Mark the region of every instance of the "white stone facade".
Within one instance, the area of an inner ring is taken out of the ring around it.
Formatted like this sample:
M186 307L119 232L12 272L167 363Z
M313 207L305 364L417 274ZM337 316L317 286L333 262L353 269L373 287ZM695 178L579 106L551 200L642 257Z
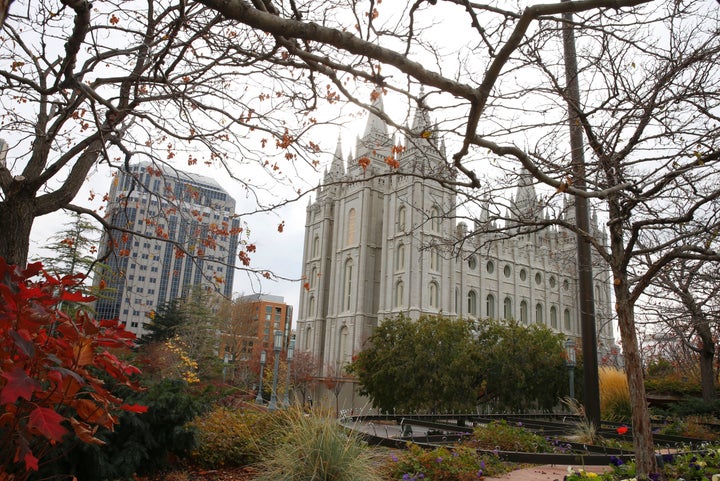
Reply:
M465 223L457 223L455 212L456 195L434 179L449 179L451 174L444 160L444 146L436 140L426 114L418 112L411 127L417 138L407 141L403 152L395 151L387 127L373 114L345 171L340 144L315 201L308 206L304 244L303 273L307 281L301 292L297 326L297 350L313 352L322 364L324 377L339 372L363 346L375 327L385 318L402 313L416 319L423 314L439 314L469 318L513 318L523 323L542 323L570 337L580 337L576 240L571 232L555 228L500 239L496 234L484 234L480 224L488 220L484 213L476 223L476 232L461 245L458 240L470 234ZM595 269L595 301L600 356L614 347L609 276L606 269ZM524 175L511 204L508 218L519 220L525 216L542 216L542 211L529 177ZM404 175L382 175L389 172L394 158L400 162L392 168ZM597 238L605 238L594 226Z

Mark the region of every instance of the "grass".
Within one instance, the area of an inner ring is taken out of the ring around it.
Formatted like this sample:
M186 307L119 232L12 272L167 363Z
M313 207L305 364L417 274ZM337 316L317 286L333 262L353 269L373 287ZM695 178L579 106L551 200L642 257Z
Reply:
M341 427L333 417L318 415L307 415L299 410L288 410L287 433L277 447L270 452L261 465L257 481L307 481L311 480L352 481L383 481L378 468L380 463L375 452L367 447L358 435Z
M600 366L599 371L600 407L602 419L619 422L628 422L631 418L631 406L630 397L627 379L624 372L612 367L606 366Z

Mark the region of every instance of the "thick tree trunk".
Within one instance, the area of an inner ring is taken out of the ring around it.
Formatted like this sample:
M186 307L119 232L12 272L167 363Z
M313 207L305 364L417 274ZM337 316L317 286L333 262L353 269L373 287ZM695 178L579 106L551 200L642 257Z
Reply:
M701 385L703 402L712 402L715 398L715 390L713 365L715 354L715 347L712 341L708 343L704 342L700 354L700 363Z
M616 307L625 363L626 374L628 381L632 411L632 423L633 445L636 459L637 475L638 479L647 479L648 475L657 471L657 466L644 384L644 379L634 322L634 310L626 284L627 278L615 276Z
M35 216L32 196L28 198L18 195L8 197L5 201L0 202L0 237L0 257L3 257L10 265L26 266L29 250L29 245L30 235Z

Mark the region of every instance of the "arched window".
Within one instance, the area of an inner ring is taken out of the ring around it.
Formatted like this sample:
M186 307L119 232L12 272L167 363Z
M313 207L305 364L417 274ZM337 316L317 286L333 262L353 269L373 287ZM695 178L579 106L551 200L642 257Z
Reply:
M350 359L349 344L349 330L347 326L343 326L340 331L339 339L339 343L338 360L340 366L345 365Z
M437 206L433 206L430 211L430 215L431 231L436 232L440 232L441 220L440 216L440 212Z
M398 209L397 214L397 231L400 232L404 232L406 227L406 209L403 205Z
M527 303L524 299L520 304L520 322L526 324L528 323L528 307Z
M570 310L565 308L564 313L564 329L567 333L571 331L571 317Z
M404 297L404 285L402 281L398 281L396 284L395 289L395 301L394 303L395 307L403 307Z
M432 247L434 248L430 248L430 269L434 271L439 271L440 269L440 257L437 248Z
M398 245L396 253L395 266L397 271L402 271L405 267L405 247L402 243Z
M311 276L309 280L310 288L313 289L316 287L317 277L317 268L313 267L311 274Z
M309 317L307 318L312 318L316 317L315 314L315 297L311 296L309 299L307 316Z
M495 299L493 295L489 293L486 299L486 316L489 318L494 318L495 316Z
M457 311L459 311L460 305L460 292L459 288L456 287L455 290L455 307L454 305L455 311L456 313L461 314Z
M467 310L468 314L473 316L477 316L477 293L473 290L469 290L467 298Z
M351 293L352 284L353 266L353 259L348 259L345 264L344 268L343 289L343 309L347 311L350 309Z
M354 245L356 241L355 236L356 238L356 212L354 208L351 208L348 213L347 224L347 230L346 245Z
M543 312L543 308L542 304L538 303L537 305L536 303L536 319L535 319L537 324L542 324L544 323Z
M595 286L595 301L598 302L601 300L600 297L600 288L599 286Z
M312 255L313 258L317 258L319 256L320 252L320 240L318 236L316 235L313 240L313 244Z
M437 308L439 305L439 293L438 284L434 281L429 284L429 303L431 308Z
M305 351L309 351L311 347L311 339L312 331L311 327L307 327L306 332L305 330L304 349Z
M503 311L503 318L507 320L513 319L512 318L512 301L510 297L506 297L504 300Z
M550 315L550 322L551 326L553 329L557 329L558 325L557 312L557 310L555 306L551 306Z

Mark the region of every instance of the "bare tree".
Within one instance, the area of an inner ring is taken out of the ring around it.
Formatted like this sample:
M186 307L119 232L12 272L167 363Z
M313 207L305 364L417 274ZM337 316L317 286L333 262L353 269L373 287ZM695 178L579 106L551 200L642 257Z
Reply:
M437 179L475 197L502 198L511 182L517 184L518 165L526 169L545 190L544 215L522 220L523 230L503 213L508 203L496 209L494 228L512 236L558 225L588 239L610 270L633 407L633 436L639 476L646 476L656 469L635 326L635 303L656 275L674 259L717 260L717 253L704 243L719 225L711 203L720 193L717 187L719 81L717 65L720 51L717 8L702 2L672 3L592 0L530 5L510 11L505 3L417 2L401 12L386 11L374 3L329 4L323 9L308 3L287 7L267 2L250 3L240 0L201 0L246 27L270 33L294 67L326 75L334 87L353 102L369 106L344 87L349 78L374 82L386 91L407 95L413 104L433 109L440 119L436 132L457 135L450 166L460 174ZM560 47L561 14L574 12L581 100L573 109L587 141L585 175L571 168L567 143L567 83ZM590 198L606 223L608 245L576 227L560 200L565 196ZM465 15L462 24L453 16L454 35L470 48L450 57L430 41L439 7L445 16ZM494 166L509 174L488 181L480 172ZM662 230L665 242L651 245L648 239ZM641 268L637 258L651 257L650 267ZM348 13L333 24L331 11ZM373 112L398 127L391 117L373 108ZM409 142L423 142L424 133Z
M311 352L305 351L299 351L294 353L291 369L291 383L294 389L300 392L303 406L308 398L308 394L312 391L313 385L317 382L318 362Z
M53 63L48 52L32 50L18 26L30 22L30 31L43 32L68 18L45 6L27 19L8 19L2 101L33 101L32 119L9 107L7 124L34 142L20 169L0 168L0 223L19 227L0 237L0 253L20 263L33 217L67 206L90 167L97 161L119 164L104 148L111 147L122 153L158 157L138 147L155 142L159 131L173 140L172 154L176 139L201 140L215 162L227 161L227 152L245 140L236 128L272 129L278 146L296 163L304 146L313 152L316 146L298 141L320 104L345 100L366 108L400 130L402 122L370 105L378 93L363 87L369 83L392 95L406 96L409 105L431 109L439 122L433 131L405 132L411 142L426 145L429 136L444 135L453 151L445 173L425 173L466 196L469 218L482 209L475 200L491 197L497 204L482 224L502 235L528 235L546 228L563 228L587 238L612 272L619 324L633 406L633 434L639 477L645 477L656 469L636 334L635 303L659 272L676 259L715 260L719 257L706 241L719 229L713 202L720 194L717 183L720 36L717 7L703 0L678 3L646 0L583 0L508 6L507 2L418 1L400 10L372 2L289 2L230 0L203 0L199 3L162 5L151 1L137 23L128 10L101 11L91 24L89 4L74 4L77 22L60 62ZM574 110L587 142L587 167L582 177L570 167L567 137L567 83L560 45L564 14L573 12L578 45L578 76L581 98ZM531 174L542 190L544 214L517 221L506 214L508 188L518 180L519 166ZM263 82L262 100L274 99L299 113L297 127L259 110L226 87L241 71L244 81ZM573 223L562 199L587 198L599 209L610 239L606 245ZM131 25L140 26L126 50L102 48L102 30L133 32ZM402 156L395 159L362 159L362 167L380 160L376 175L389 175L402 168ZM47 181L66 167L71 174L59 190L40 194ZM70 132L81 136L60 151L60 138L69 122L78 124ZM79 47L86 38L94 41L86 62ZM112 74L104 78L96 69L113 64ZM212 128L195 118L191 129L185 121L202 114ZM207 95L217 95L221 101L207 102ZM640 266L637 258L652 260ZM652 242L662 232L662 243ZM151 115L164 109L162 118Z
M7 19L0 42L0 103L2 111L0 134L7 142L7 156L0 165L0 225L13 227L0 234L0 255L12 263L24 265L27 258L30 232L35 218L64 209L94 215L87 209L72 203L89 174L102 164L129 172L129 162L148 161L159 167L173 168L177 163L218 165L245 187L249 199L280 182L290 185L297 181L292 162L311 164L318 145L301 141L303 133L322 121L322 114L306 115L318 98L283 71L254 66L258 58L273 54L274 42L255 32L239 29L236 23L200 4L174 0L90 3L84 0L45 0L14 7ZM171 192L163 199L169 210L177 202ZM249 212L267 207L256 203ZM273 151L287 162L275 161ZM249 51L240 44L253 45Z
M232 368L230 378L249 387L251 380L249 367L254 345L258 342L258 322L257 306L240 297L235 300L223 300L217 315L219 321L218 326L220 333L221 354L228 356L228 362Z
M701 261L681 260L668 266L655 280L648 292L647 300L643 304L643 310L646 314L646 322L653 323L653 335L663 338L658 344L669 347L676 362L687 366L689 362L679 362L688 359L694 364L696 373L699 365L700 378L703 400L710 403L715 397L715 379L714 364L716 353L716 337L719 324L717 299L720 292L720 283L718 283L718 270L716 265L709 265Z

